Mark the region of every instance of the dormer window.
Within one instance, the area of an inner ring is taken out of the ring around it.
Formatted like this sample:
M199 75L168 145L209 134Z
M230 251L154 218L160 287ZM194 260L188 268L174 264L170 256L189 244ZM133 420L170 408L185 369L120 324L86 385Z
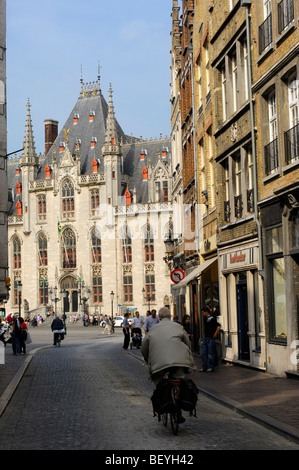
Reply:
M143 149L142 148L140 155L140 160L142 161L144 160L146 155L147 155L147 150Z
M60 153L64 151L65 147L65 142L60 142L59 151Z
M75 125L77 124L79 119L79 115L78 113L74 113L73 118L73 124Z
M95 148L95 145L97 141L97 138L96 137L92 137L91 142L91 148Z
M49 168L48 163L45 167L45 176L46 178L50 178L51 173L50 166Z
M16 185L16 194L21 194L21 186L20 182L17 182Z
M19 199L16 204L17 214L18 215L22 215L22 205Z
M127 188L124 195L126 199L126 203L127 207L129 205L131 205L132 201L132 197L130 192L128 188Z
M162 152L162 158L166 158L167 157L168 149L167 147L163 147Z
M144 182L146 180L148 180L148 169L144 166L142 170L143 178Z
M89 116L89 122L93 122L95 114L95 112L94 111L90 111Z
M95 157L92 162L93 173L97 173L98 167L98 163L95 159Z

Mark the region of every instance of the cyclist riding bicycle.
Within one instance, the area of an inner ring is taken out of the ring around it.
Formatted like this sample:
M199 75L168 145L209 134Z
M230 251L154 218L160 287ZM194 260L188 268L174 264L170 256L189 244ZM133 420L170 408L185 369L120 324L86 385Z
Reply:
M167 371L170 370L172 379L183 379L190 369L196 370L190 346L190 342L187 334L180 324L170 321L171 315L168 308L162 307L159 311L160 322L152 326L152 327L142 342L141 351L145 360L148 364L150 378L156 386L159 383ZM182 423L185 419L181 417Z
M51 325L51 329L54 334L53 345L56 345L57 334L58 336L60 333L61 339L64 339L64 335L65 331L63 321L58 317L56 317L53 321Z

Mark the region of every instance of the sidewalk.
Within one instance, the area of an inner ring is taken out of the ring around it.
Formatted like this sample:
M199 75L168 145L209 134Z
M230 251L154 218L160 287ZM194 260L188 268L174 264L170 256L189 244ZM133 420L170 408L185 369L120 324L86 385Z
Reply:
M235 365L224 364L220 362L215 372L203 373L196 371L190 374L190 378L195 382L200 391L197 408L197 414L200 418L200 394L205 394L225 405L292 439L299 443L299 380L293 379L279 378L266 373ZM31 336L34 340L27 348L27 355L13 356L11 345L6 345L5 364L0 364L0 417L32 359L35 353L41 348L52 347L51 342L52 336L48 322L42 326L30 329ZM90 339L90 331L97 335L97 326L95 330L76 325L76 333L82 342L82 336ZM140 349L133 348L127 352L137 359L143 361ZM197 370L201 368L201 361L199 357L194 355Z

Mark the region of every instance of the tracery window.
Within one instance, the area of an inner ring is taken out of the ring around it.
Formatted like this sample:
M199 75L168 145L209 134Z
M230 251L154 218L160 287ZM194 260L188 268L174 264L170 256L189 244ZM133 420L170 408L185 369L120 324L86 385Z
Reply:
M74 196L74 187L72 183L69 179L66 179L63 184L62 187L62 209L63 215L70 215L74 214L75 207Z
M21 269L21 243L19 238L17 237L15 237L13 241L13 263L14 269Z
M38 250L39 262L39 266L46 266L48 265L47 246L47 239L45 235L43 233L39 235L38 240Z
M145 262L153 262L154 260L154 240L152 232L150 226L148 226L145 233Z
M100 264L101 262L101 238L96 234L95 230L94 230L91 237L92 249L92 264Z
M132 241L129 233L127 227L126 227L124 236L123 237L123 263L132 263Z
M64 269L72 269L76 268L76 238L74 233L72 229L68 228L63 232L62 239L62 245L61 249L62 253L62 264Z

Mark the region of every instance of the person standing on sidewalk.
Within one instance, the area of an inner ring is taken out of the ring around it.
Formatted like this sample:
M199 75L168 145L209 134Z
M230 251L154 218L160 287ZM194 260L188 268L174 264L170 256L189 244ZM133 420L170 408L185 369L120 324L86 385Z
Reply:
M129 313L125 313L124 315L123 326L124 340L123 349L127 350L129 346L130 338L130 326L128 321Z
M202 367L201 372L210 372L214 371L215 361L215 339L220 331L221 325L217 321L215 317L211 315L210 311L207 307L203 307L201 311L204 318L204 328L205 336L201 344L202 351Z
M13 318L13 325L11 334L12 340L12 344L13 354L15 355L19 355L21 352L20 344L21 332L20 323L17 315L14 315Z

